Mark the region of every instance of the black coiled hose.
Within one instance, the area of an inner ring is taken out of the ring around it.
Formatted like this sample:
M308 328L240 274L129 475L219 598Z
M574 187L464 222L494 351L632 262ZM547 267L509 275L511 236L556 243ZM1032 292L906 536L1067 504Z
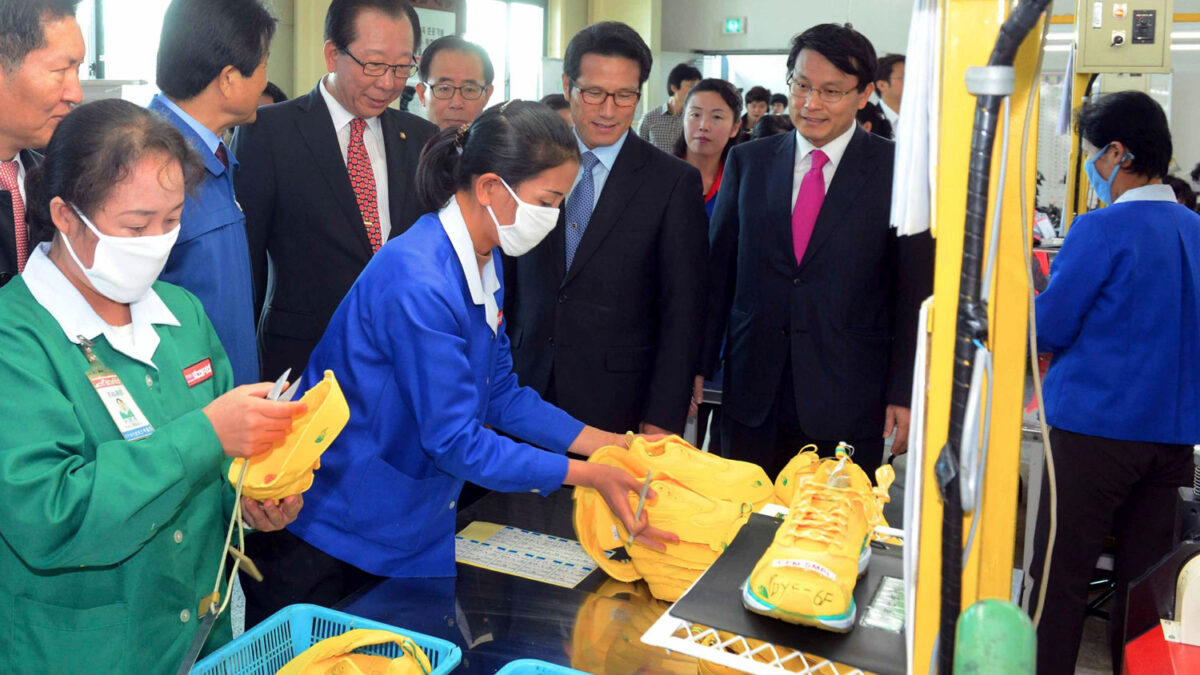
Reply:
M990 172L996 128L1003 96L981 94L977 99L970 155L968 189L957 317L949 432L938 463L939 484L943 500L942 547L942 578L938 670L941 675L952 675L957 620L961 610L962 584L963 511L961 503L958 469L961 452L961 441L970 391L976 340L987 340L987 309L981 299ZM1001 27L989 60L988 66L1011 66L1019 47L1049 5L1051 0L1027 0L1017 6Z

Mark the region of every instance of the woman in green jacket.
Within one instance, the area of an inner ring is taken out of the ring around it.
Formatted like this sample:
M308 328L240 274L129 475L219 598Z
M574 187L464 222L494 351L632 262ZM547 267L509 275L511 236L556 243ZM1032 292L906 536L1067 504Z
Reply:
M198 631L201 600L212 592L234 498L225 475L227 458L255 455L283 439L304 405L263 400L269 383L233 388L230 364L198 300L183 289L156 281L178 233L185 192L204 170L176 129L127 101L108 100L81 106L64 119L50 142L43 165L30 170L25 182L29 241L38 242L22 275L0 290L0 583L0 673L174 673ZM276 504L243 500L245 522L258 530L276 530L293 520L301 505L298 497ZM206 652L231 639L227 613L206 641Z

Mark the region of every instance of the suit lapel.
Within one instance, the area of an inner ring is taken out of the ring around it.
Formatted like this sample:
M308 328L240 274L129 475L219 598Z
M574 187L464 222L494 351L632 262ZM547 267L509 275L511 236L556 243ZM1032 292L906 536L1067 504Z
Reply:
M630 131L605 182L594 211L579 245L571 267L566 273L563 284L569 283L597 250L619 220L628 204L632 202L640 186L639 172L645 161L645 142ZM565 249L561 260L565 260Z
M409 187L414 182L403 175L417 165L416 158L412 156L421 150L420 144L407 141L407 135L401 127L399 113L389 108L381 116L388 175L388 205L391 227L389 239L406 231L413 223L403 222L405 209L403 207L409 198Z
M789 274L794 266L793 239L791 226L792 210L791 196L792 196L796 146L795 133L791 132L782 136L774 154L771 159L771 165L767 172L767 217L764 225L772 229L777 242L773 248L780 252Z
M846 211L855 201L873 168L867 145L866 132L857 127L839 163L832 181L828 188L814 227L813 233L800 266L801 270L810 263L821 247L838 228ZM879 186L890 191L890 186Z
M565 268L565 222L566 206L565 201L560 211L557 225L548 237L550 253L551 269L556 286L561 287L564 281L566 273Z
M371 258L372 250L343 157L330 114L319 89L323 84L319 82L299 107L300 113L295 120L301 137L309 149L313 159L313 168L325 178L342 213L354 232L348 233L358 241L366 257Z

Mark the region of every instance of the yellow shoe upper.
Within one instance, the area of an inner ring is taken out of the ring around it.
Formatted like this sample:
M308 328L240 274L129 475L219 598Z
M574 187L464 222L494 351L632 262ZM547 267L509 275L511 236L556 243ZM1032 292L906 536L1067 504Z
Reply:
M642 438L635 438L630 444L629 455L643 458L649 467L654 469L656 475L663 470L691 489L712 499L751 503L757 510L773 498L773 485L763 469L754 463L728 459L696 449L678 436L669 436L652 443Z
M576 488L574 518L576 533L584 550L613 578L624 581L645 578L654 597L674 601L723 552L754 510L753 500L768 501L773 494L773 487L760 467L743 462L733 462L695 450L674 436L654 443L634 438L631 450L613 446L597 450L588 461L620 467L641 481L652 470L651 487L655 496L646 500L643 511L651 525L679 535L680 543L670 544L661 552L638 543L629 544L627 531L597 492L588 488ZM615 562L605 553L623 547L631 560ZM638 495L630 494L630 509L637 509Z

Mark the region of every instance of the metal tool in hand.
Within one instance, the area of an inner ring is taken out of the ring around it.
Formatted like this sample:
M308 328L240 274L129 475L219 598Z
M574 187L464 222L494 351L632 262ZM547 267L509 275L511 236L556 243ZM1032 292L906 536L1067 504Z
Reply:
M634 522L640 522L644 507L645 500L648 492L653 473L653 469L649 469L643 485L639 494L639 500L636 508ZM630 532L628 543L631 544L634 542L634 534Z
M229 553L235 558L233 574L241 567L245 566L248 572L261 580L261 574L241 549L244 548L244 539L240 548L230 547L234 523L242 521L240 505L242 480L249 462L243 462L243 468L235 493L235 503L214 591L200 600L197 615L200 619L200 624L176 675L186 675L191 671L219 616L229 602L227 597L225 604L221 604L220 582L224 576L225 554ZM290 367L278 378L265 398L274 401L292 401L298 388L299 380L287 386L291 371ZM226 594L231 593L231 583L226 586Z

